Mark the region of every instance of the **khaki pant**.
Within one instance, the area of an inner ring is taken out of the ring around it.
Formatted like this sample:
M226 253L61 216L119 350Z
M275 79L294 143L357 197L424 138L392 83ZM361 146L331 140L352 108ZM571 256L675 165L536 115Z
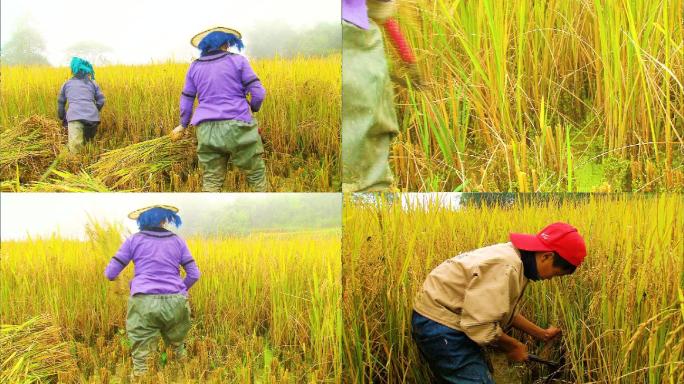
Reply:
M94 137L97 130L98 122L87 124L81 121L70 121L68 124L68 148L71 154L76 154L81 152L85 143L91 141Z
M393 179L389 164L390 145L392 140L398 133L398 126L394 102L394 96L383 45L382 34L377 24L372 21L367 31L343 21L343 64L342 149L343 171L343 192L386 191L390 189Z
M186 355L184 340L191 326L190 315L190 309L187 298L180 294L168 294L164 295L136 295L129 298L128 305L128 314L126 324L127 333L130 340L134 372L140 375L148 370L147 362L150 354L156 351L160 335L166 345L174 348L174 356L181 358Z
M250 186L254 191L261 192L266 191L267 185L265 174L265 164L262 158L263 146L256 122L249 123L235 120L225 120L223 121L211 121L200 123L197 129L198 144L197 151L199 163L203 173L203 180L202 191L207 192L220 192L224 184L229 158L236 167L246 172L247 180Z

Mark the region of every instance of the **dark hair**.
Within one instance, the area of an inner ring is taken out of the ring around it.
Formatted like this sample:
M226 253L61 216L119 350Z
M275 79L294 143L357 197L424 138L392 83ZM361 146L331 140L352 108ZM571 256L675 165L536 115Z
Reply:
M553 266L561 269L569 274L570 274L574 273L577 267L569 262L565 259L561 257L558 253L554 252L553 261Z
M553 258L552 265L557 268L561 269L569 274L574 273L577 267L569 262L565 259L560 256L557 252L553 252ZM529 257L534 258L536 251L530 251L519 249L519 251L523 257Z

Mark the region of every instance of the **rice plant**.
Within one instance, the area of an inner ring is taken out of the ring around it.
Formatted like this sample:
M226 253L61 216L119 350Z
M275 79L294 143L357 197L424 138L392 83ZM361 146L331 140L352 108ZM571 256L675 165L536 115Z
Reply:
M565 351L565 372L572 383L679 383L684 381L684 218L684 198L680 195L638 196L632 195L554 196L540 200L530 196L518 196L516 203L471 205L455 210L436 202L422 206L403 203L396 194L373 203L347 199L344 211L343 258L343 315L342 360L346 368L344 381L350 383L409 383L428 382L427 363L420 358L410 333L413 299L430 271L445 260L463 252L488 245L508 241L509 232L535 233L549 223L562 220L576 226L587 242L588 255L583 265L572 276L530 284L524 299L523 314L543 327L554 325L563 328L562 344L553 349ZM534 365L510 366L496 358L495 379L500 383L531 383L540 376L533 376ZM539 353L547 347L523 338L532 353Z
M196 191L200 189L194 142L189 136L179 145L160 140L179 124L179 100L188 64L163 63L131 66L121 65L98 67L96 79L107 98L97 136L89 151L76 159L76 167L57 166L59 171L101 173L106 169L110 173L104 181L109 188L150 191ZM338 168L341 85L340 54L326 57L303 57L256 60L251 64L267 90L266 102L255 116L261 128L266 150L267 175L272 189L280 191L333 191L339 189ZM11 67L2 66L3 81L0 86L0 129L5 136L17 135L21 128L21 121L32 116L54 120L51 124L59 126L56 120L56 98L62 84L70 75L68 68ZM138 170L128 170L124 164L116 168L111 162L124 159L143 147L159 151L150 167L155 169L140 179ZM247 189L246 182L238 170L232 169L228 173L226 189L236 191ZM27 185L37 180L35 176L19 172L19 183ZM2 181L17 180L16 173L5 173L3 160ZM183 161L172 155L182 144ZM112 176L112 168L120 175L130 174L130 179ZM54 139L51 145L63 144L66 138ZM161 166L171 172L156 172ZM168 169L171 162L178 169Z
M341 364L338 352L341 329L339 304L340 296L340 234L337 229L286 233L275 232L188 238L188 244L203 275L190 292L193 326L186 340L190 359L182 363L166 361L165 354L159 354L151 375L142 382L289 383L341 383ZM125 331L126 303L128 296L127 281L133 276L131 267L113 284L103 276L104 267L122 242L122 227L95 222L87 228L88 239L83 241L54 236L16 241L3 241L0 262L0 324L4 324L0 332L2 375L14 378L9 382L112 383L127 383L131 370L130 351ZM43 342L39 333L9 340L10 348L5 348L11 329L25 328L37 318L49 320L49 335L61 335L57 344ZM56 363L43 364L45 358Z
M424 84L419 88L398 89L397 99L402 132L393 149L393 164L400 188L405 190L444 191L529 192L540 191L579 192L652 191L682 191L684 183L684 3L680 0L656 1L632 0L586 1L478 1L412 0L403 4L399 17L408 39L416 50Z

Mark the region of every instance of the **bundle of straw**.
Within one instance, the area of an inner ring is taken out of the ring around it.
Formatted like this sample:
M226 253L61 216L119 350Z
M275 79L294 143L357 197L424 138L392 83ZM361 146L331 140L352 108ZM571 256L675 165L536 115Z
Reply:
M194 135L189 135L175 142L167 136L141 142L107 152L101 155L97 162L88 167L94 177L101 180L111 189L118 189L125 188L134 190L146 188L153 184L158 184L170 180L172 175L180 173L185 174L189 173L193 168L195 159L195 148Z
M83 171L75 174L66 171L52 170L51 174L55 176L51 178L48 182L40 181L33 183L30 187L30 191L39 192L111 192L111 190L105 185L103 181Z
M58 375L68 373L76 368L76 364L68 349L68 344L61 339L60 328L54 325L52 320L47 314L33 318L20 325L0 325L0 383L28 383L54 381Z
M18 178L22 182L37 180L58 155L65 137L64 132L58 121L34 114L17 125L9 128L0 133L0 178L5 180Z

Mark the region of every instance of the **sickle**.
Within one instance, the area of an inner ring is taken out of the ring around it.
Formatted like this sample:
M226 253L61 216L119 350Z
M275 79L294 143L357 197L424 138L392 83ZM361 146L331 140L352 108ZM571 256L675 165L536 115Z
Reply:
M561 369L564 365L566 360L562 356L560 361L556 362L544 359L536 355L532 354L528 354L528 360L534 362L538 363L543 364L551 368L551 372L544 381L545 383L549 383L560 375Z

